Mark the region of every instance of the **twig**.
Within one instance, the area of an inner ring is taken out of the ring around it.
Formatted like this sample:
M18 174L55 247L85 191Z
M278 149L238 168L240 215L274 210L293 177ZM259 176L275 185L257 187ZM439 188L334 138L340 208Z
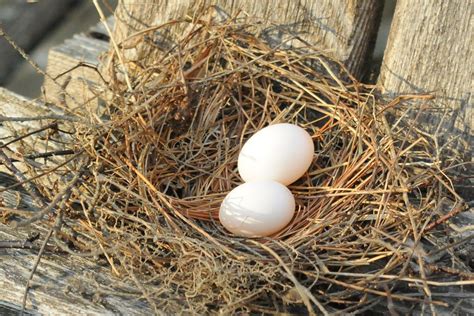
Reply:
M45 158L55 156L60 156L76 154L77 152L73 150L55 150L57 151L52 151L41 153L25 155L24 158L31 159Z
M51 227L46 236L43 242L39 252L37 256L30 274L28 279L26 285L25 291L23 296L21 314L19 315L23 316L25 310L27 297L30 286L30 283L35 273L45 249L48 242L52 234L55 229L55 225Z
M25 60L40 74L44 77L49 79L53 81L55 85L56 85L69 97L75 102L73 103L80 104L71 94L64 90L60 84L46 72L39 67L37 63L31 59L25 51L15 43L15 42L4 30L0 25L0 36L4 38L23 58ZM72 112L66 107L61 107L66 111L72 115L76 115Z
M18 240L14 240L12 241L0 241L0 249L33 249L34 245L32 242L26 240L24 241Z
M460 277L472 280L474 279L474 273L453 268L444 266L440 266L433 264L426 263L426 266L433 271L436 272L440 271L448 274L460 276Z
M67 115L61 115L49 114L51 115L46 115L31 117L12 117L0 115L0 122L28 122L32 121L51 120L55 120L68 121L77 122L81 120L77 117L75 117Z
M447 221L451 218L464 211L468 207L464 204L460 204L449 212L441 217L439 219L432 223L427 226L426 227L424 231L425 233L433 229L439 225Z
M23 184L25 189L35 201L39 207L43 208L46 205L44 197L41 194L31 182L25 177L21 171L16 168L8 157L0 147L0 161L6 168L10 170L17 179L17 180Z
M127 69L124 62L122 54L113 36L112 32L109 27L106 21L106 18L100 6L97 1L98 0L93 0L93 2L95 6L100 17L100 19L109 34L112 44L122 66L126 83L129 91L133 91L133 90L128 74Z
M51 123L40 128L25 134L17 137L10 141L4 144L0 144L0 148L4 148L11 144L30 136L48 129L56 129L57 127L57 123L55 122L53 123Z

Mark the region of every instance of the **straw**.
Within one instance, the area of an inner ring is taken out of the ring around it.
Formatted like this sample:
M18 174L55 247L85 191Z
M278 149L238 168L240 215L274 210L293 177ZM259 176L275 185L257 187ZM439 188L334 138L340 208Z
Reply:
M114 273L142 295L156 310L171 312L302 312L328 313L364 311L369 306L404 303L426 305L433 309L447 304L431 293L435 287L474 285L473 281L464 278L467 268L451 253L454 266L461 274L444 281L432 274L434 261L427 254L444 240L439 230L448 218L439 220L451 207L459 212L466 209L442 170L448 167L436 158L437 143L418 130L412 118L418 109L407 102L419 96L386 101L377 96L374 88L352 80L342 64L312 47L285 49L270 46L251 34L253 25L233 20L218 25L197 19L188 21L190 33L153 63L125 62L117 59L116 48L110 52L112 72L117 72L108 85L103 116L94 129L89 126L98 119L82 114L84 119L71 123L76 127L75 144L90 161L87 172L72 192L63 219L77 236L55 240L64 250L85 256L103 255ZM236 169L239 151L246 140L263 127L280 122L289 122L304 127L313 137L316 149L313 162L306 175L289 187L297 200L297 212L289 226L270 238L241 238L228 233L218 221L219 206L226 194L242 182ZM120 71L126 63L129 82L120 81ZM134 40L147 41L144 32L134 35ZM71 173L80 172L71 165Z

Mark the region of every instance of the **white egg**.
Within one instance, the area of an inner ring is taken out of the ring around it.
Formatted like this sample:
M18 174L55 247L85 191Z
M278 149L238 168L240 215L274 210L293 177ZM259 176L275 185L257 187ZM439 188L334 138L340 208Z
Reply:
M288 185L294 182L302 176L308 169L312 162L314 150L314 145L311 136L302 128L296 125L285 123L268 126L259 131L250 138L244 145L238 157L238 171L245 182L260 180L273 180Z
M295 202L294 197L288 188L278 182L266 180L262 181L247 182L241 185L232 190L225 198L220 207L219 218L224 227L231 232L237 235L251 237L269 236L283 229L291 220L294 214L295 208Z

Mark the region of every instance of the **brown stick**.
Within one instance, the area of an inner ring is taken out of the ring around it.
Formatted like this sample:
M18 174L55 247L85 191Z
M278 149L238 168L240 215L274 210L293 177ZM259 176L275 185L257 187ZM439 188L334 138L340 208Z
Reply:
M465 204L461 204L456 207L451 210L451 211L444 215L434 222L430 224L424 229L424 233L425 233L433 229L439 225L447 221L451 218L462 212L467 209L466 205Z
M16 137L12 140L4 144L0 144L0 148L4 148L13 143L37 133L39 133L48 129L57 129L57 123L51 123L49 124L44 126L38 129L32 131L20 136Z
M39 207L44 208L46 205L44 197L41 194L36 188L25 176L19 169L15 167L9 158L0 147L0 162L8 169L12 172L19 182L22 182L25 189L35 201Z
M43 242L32 269L29 277L27 281L25 290L22 302L21 316L23 316L26 305L27 296L29 291L30 283L39 264L43 253L50 238L52 234L56 227L55 228L56 225L49 230L47 235L44 241Z

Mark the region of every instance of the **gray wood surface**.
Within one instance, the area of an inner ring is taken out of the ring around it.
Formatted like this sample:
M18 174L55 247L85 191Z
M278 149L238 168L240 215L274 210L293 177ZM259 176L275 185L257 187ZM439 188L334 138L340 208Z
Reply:
M94 109L98 106L98 100L97 96L101 94L101 86L103 83L99 74L94 68L98 67L101 55L109 49L108 36L101 22L99 24L91 28L88 32L76 35L50 50L48 60L47 73L52 77L57 79L55 84L50 78L46 78L43 86L46 99L49 102L62 105L72 109L85 109L89 110ZM108 23L114 23L111 18Z
M120 280L112 276L108 268L95 259L86 259L61 253L49 247L42 258L37 271L33 279L33 287L28 294L27 307L28 311L46 315L136 315L151 314L147 307L136 293L127 293L127 287L116 289L117 285L122 284ZM32 249L0 249L0 306L8 306L13 310L21 305L24 289L41 242L39 241L32 245ZM59 115L63 114L59 108L25 99L0 87L0 118L7 116L24 117L32 117L49 114ZM29 195L20 187L3 191L2 189L17 183L16 179L7 173L5 169L0 166L0 207L14 208L37 213L37 208ZM26 241L28 234L40 233L40 239L44 238L47 230L44 226L36 225L22 229L14 229L4 224L0 217L0 242L17 241ZM4 143L16 136L35 128L40 122L27 122L3 123L0 127L0 137ZM23 147L38 151L44 151L43 142L35 142L35 137L29 137L29 141L21 143ZM111 294L110 288L112 281L117 292ZM52 142L51 148L61 148L59 143ZM16 149L15 144L7 146L12 150ZM49 178L44 181L53 181ZM14 164L18 167L22 164Z
M30 2L23 0L0 0L0 25L15 41L17 45L26 50L30 49L40 40L44 37L47 30L55 23L63 17L68 8L78 1L76 0L43 0L35 2ZM4 83L10 73L21 60L21 56L0 36L0 84Z
M330 53L345 63L350 71L358 77L362 75L366 62L370 60L373 48L375 37L380 20L383 2L376 0L306 0L298 1L276 0L243 0L239 1L211 0L198 1L190 0L177 0L173 1L161 0L146 1L134 0L124 0L118 6L116 12L117 22L113 37L119 43L135 32L152 26L156 26L168 21L183 18L187 15L191 18L201 8L216 5L220 16L232 16L242 10L256 21L263 22L259 28L261 36L276 44L296 35L308 42ZM125 49L125 57L131 60L140 59L145 56L153 60L156 56L146 44ZM155 34L157 40L162 42L173 41L173 37L159 33ZM182 27L176 27L175 31L178 37L183 34ZM293 40L292 44L296 46L298 42Z
M33 287L30 291L26 305L28 310L37 312L42 315L142 315L149 312L144 304L131 299L126 299L116 295L107 295L109 291L107 287L114 278L110 275L109 270L92 261L75 257L72 261L68 255L58 254L49 249L43 257L33 280ZM0 294L1 300L15 306L21 306L25 286L38 251L38 246L34 249L0 249ZM0 224L0 241L25 240L28 235L27 231L19 231L11 229L4 224ZM39 227L35 227L30 230L42 233L42 237L46 234L45 230Z
M452 110L446 113L444 128L440 136L447 135L458 136L459 147L464 148L467 160L472 156L473 140L472 136L474 125L473 96L474 61L472 36L474 32L473 15L473 2L461 0L444 1L440 0L420 0L415 2L408 0L398 0L384 57L379 78L379 83L383 88L385 92L391 95L418 93L430 93L436 96L435 101L428 106L446 106ZM424 115L423 119L426 126L437 127L437 122L445 113L441 110L438 115ZM471 168L471 177L473 172Z
M50 114L63 115L64 111L53 105L46 104L33 101L15 94L5 89L0 87L0 119L3 117L13 117L17 118L24 117L34 118ZM5 149L26 155L30 153L52 151L64 149L62 143L68 139L60 138L51 138L46 145L44 141L38 142L38 137L44 137L48 132L47 130L32 137L25 138L18 142L14 142ZM43 122L31 120L19 121L2 120L0 127L0 138L2 143L7 143L19 136L24 135L37 129L43 126ZM29 168L21 162L15 165L21 170L26 170ZM4 171L1 166L0 171ZM44 180L48 181L49 177ZM59 158L52 158L54 160Z

